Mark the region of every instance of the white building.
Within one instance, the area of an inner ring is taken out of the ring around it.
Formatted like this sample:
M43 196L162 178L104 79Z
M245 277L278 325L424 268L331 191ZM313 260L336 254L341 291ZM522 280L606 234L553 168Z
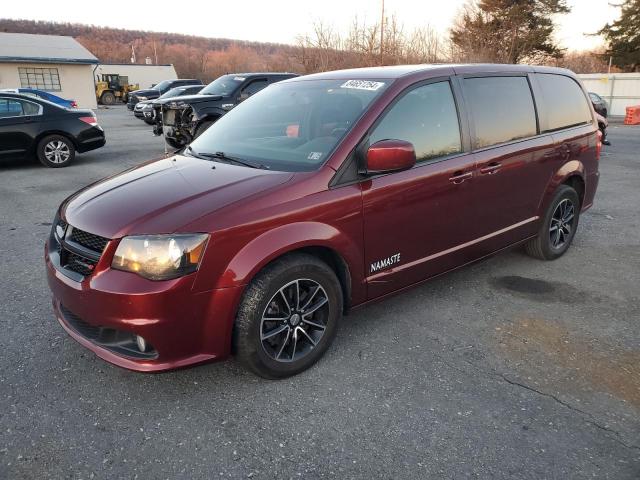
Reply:
M99 64L95 72L97 79L101 79L103 74L116 74L127 77L130 84L138 84L140 89L148 89L164 80L178 79L174 66L170 64L166 65L130 64Z
M72 37L62 36L7 33L0 33L0 89L26 87L44 90L64 98L75 100L80 108L97 108L93 78L93 71L99 60Z

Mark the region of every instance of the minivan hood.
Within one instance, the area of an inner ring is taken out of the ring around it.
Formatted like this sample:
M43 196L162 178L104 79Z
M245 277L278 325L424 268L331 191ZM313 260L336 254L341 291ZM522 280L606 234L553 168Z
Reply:
M147 163L112 177L104 179L77 192L62 204L61 215L69 224L82 230L108 238L118 238L126 235L171 233L205 215L209 214L234 202L249 197L286 182L293 177L292 173L263 170L208 161L180 155Z

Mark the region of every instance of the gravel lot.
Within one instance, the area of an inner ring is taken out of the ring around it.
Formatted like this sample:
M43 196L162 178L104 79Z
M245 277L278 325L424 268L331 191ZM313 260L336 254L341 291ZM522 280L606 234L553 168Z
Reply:
M71 340L53 318L41 251L56 208L65 197L84 185L162 154L164 147L146 125L120 106L97 113L107 133L107 147L78 157L75 165L54 171L34 163L0 165L0 328L0 478L305 478L324 478L639 479L640 471L640 127L612 126L601 164L602 178L595 205L583 218L573 248L557 262L540 262L514 251L452 273L379 304L362 309L346 317L333 347L318 365L297 377L277 382L262 380L244 371L234 360L160 375L135 374L107 364Z

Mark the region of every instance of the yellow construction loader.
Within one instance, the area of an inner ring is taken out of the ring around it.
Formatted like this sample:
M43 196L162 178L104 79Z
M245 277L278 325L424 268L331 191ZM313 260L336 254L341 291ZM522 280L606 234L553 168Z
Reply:
M128 100L128 96L129 92L140 89L138 84L129 84L127 76L123 76L116 74L102 74L100 78L97 74L95 86L96 90L96 97L99 104L106 105L112 105L118 100L126 103Z

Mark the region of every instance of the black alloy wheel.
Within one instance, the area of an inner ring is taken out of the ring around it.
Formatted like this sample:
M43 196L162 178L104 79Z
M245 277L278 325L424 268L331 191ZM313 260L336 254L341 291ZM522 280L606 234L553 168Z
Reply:
M297 374L307 369L320 359L335 337L342 316L343 304L343 293L341 285L333 269L317 257L304 253L292 253L274 261L257 274L244 293L234 325L233 346L239 360L256 374L271 379L282 378Z
M570 246L577 230L581 205L580 199L575 189L568 185L564 184L559 186L550 202L541 221L537 236L528 241L525 245L526 252L533 257L544 260L555 260L564 254Z
M318 345L327 327L327 321L329 313L329 298L323 287L314 280L306 279L297 279L283 286L270 300L262 315L260 328L262 345L265 352L274 360L280 362L290 362L299 360L308 354Z

